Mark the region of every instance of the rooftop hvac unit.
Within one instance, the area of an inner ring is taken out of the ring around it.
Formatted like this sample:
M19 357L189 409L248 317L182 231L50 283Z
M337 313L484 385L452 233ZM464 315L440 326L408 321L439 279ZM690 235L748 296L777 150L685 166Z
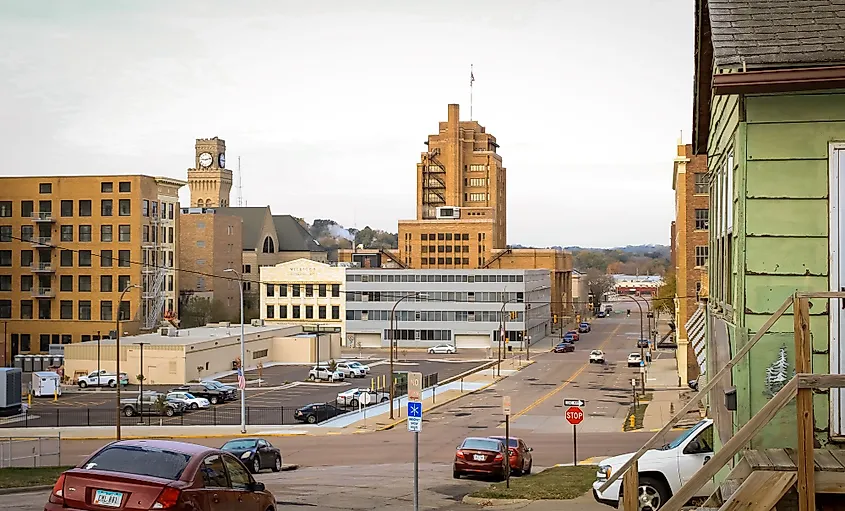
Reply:
M251 326L256 327L263 327L264 325L264 320L262 319L255 319L251 320Z
M436 207L436 218L441 219L460 219L460 207L455 207L447 206L445 207Z
M230 328L231 326L231 322L229 321L225 321L223 322L219 322L218 325L219 327Z
M159 331L161 336L168 337L178 337L179 333L177 328L169 327L162 327Z
M19 409L21 405L22 383L22 372L20 368L0 368L0 416L2 413L3 409L15 408Z

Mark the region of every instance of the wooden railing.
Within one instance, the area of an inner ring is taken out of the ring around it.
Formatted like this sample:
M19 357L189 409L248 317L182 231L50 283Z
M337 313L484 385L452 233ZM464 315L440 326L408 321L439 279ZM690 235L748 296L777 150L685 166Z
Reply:
M638 490L638 460L647 451L656 445L659 439L696 406L737 363L747 355L754 346L789 308L793 305L795 350L795 366L796 376L768 402L731 438L721 448L663 507L661 511L679 511L707 481L713 478L795 395L797 408L798 455L798 473L797 484L800 511L815 511L815 502L813 446L814 442L812 389L845 387L845 375L811 374L811 343L809 319L809 302L810 298L833 299L845 299L845 292L799 292L787 299L724 367L720 369L692 399L659 431L636 452L634 456L617 471L600 487L599 491L604 491L622 475L623 494L622 503L624 511L636 511Z

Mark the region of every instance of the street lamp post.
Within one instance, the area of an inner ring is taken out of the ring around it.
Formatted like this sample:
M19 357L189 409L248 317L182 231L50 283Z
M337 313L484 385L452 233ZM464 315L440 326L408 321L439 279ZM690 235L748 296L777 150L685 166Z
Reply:
M240 307L240 360L241 358L240 370L243 371L245 363L245 347L244 324L244 309L243 286L243 274L238 272L235 269L229 268L224 270L224 272L230 272L234 274L238 277L239 285ZM246 399L245 388L240 388L241 400L240 407L241 419L241 433L246 433Z
M116 388L117 389L116 396L116 440L121 440L121 397L120 344L120 336L121 332L120 328L121 304L126 293L133 288L141 288L136 284L129 284L120 294L118 302L118 309L116 317L115 343L116 353L116 379L117 383Z
M396 301L391 309L389 320L390 363L389 386L390 408L390 419L394 419L394 402L395 396L394 373L394 342L395 330L394 326L395 322L395 311L397 307L403 300L413 297L422 297L427 296L423 293L416 291L402 296Z
M101 338L100 329L97 332L97 370L98 378L97 385L99 389L100 383L101 359Z

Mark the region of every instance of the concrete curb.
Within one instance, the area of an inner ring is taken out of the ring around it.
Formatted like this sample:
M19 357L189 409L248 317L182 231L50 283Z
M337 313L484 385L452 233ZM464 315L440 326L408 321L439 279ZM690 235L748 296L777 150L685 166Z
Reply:
M4 488L0 488L0 495L8 495L26 493L32 493L52 490L53 485L40 485L36 486L20 487Z
M298 469L299 468L299 464L283 464L281 470L282 472L287 471L293 471Z
M528 499L500 499L484 498L472 497L468 495L462 498L462 503L472 505L476 505L484 507L490 506L509 505L533 502Z
M266 437L290 437L313 436L323 436L305 432L297 433L238 433L227 434L201 434L179 435L145 435L141 436L133 435L121 435L121 440L155 440L153 439L166 440L178 439L185 440L203 438L252 438L257 436ZM109 436L71 437L62 438L63 441L110 440L114 440L114 435ZM323 434L328 435L328 432Z

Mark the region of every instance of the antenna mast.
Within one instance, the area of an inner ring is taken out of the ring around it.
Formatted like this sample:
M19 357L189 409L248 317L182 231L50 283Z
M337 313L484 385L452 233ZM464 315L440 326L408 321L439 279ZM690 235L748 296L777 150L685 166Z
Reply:
M242 185L241 161L241 157L238 156L238 165L237 172L238 170L237 193L237 201L238 207L241 207L243 202Z

